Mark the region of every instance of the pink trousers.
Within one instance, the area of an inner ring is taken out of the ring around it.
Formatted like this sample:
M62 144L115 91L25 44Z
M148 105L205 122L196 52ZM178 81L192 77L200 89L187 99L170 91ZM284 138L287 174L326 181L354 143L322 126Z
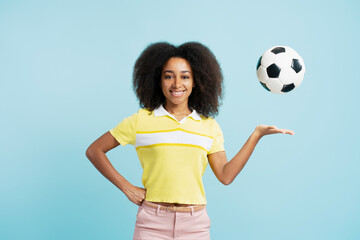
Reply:
M187 213L179 212L174 212L157 208L152 208L142 203L138 210L133 240L166 240L170 239L183 240L210 240L210 220L206 208L201 210Z

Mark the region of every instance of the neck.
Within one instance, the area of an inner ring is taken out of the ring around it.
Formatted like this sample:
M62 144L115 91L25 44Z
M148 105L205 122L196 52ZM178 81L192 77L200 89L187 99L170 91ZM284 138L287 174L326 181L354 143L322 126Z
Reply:
M164 105L164 107L166 110L168 112L173 115L188 115L192 112L191 111L188 106L186 102L186 104L177 105L166 102Z

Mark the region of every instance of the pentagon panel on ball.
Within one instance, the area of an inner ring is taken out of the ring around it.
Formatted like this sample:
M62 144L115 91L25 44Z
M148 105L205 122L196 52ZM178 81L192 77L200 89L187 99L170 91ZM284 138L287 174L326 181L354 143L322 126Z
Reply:
M304 77L305 71L305 66L302 58L296 51L291 48L287 46L275 46L265 51L259 59L257 65L257 77L260 83L264 88L272 93L280 94L284 94L292 91L300 85Z

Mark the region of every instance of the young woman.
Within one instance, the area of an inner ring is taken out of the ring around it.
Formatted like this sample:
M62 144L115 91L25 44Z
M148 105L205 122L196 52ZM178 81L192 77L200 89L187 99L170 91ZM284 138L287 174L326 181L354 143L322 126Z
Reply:
M86 155L96 168L125 194L129 200L139 206L133 239L209 239L210 220L206 211L206 201L202 178L208 163L219 181L226 185L230 184L242 169L251 155L257 143L263 136L276 133L295 134L291 130L279 129L274 126L261 125L257 126L245 144L230 162L227 159L223 145L223 136L220 127L212 117L218 113L219 102L222 96L222 88L223 78L220 67L215 57L209 49L200 43L188 42L177 47L167 43L158 43L152 44L145 49L135 63L133 77L133 86L140 103L141 109L136 113L120 122L116 127L107 132L88 147ZM106 156L106 152L118 146L131 144L135 146L143 171L142 181L144 188L134 186L116 171Z

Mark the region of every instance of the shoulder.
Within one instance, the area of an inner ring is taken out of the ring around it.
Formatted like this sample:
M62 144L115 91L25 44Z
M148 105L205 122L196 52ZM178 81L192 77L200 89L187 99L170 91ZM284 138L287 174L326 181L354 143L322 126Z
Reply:
M202 121L208 122L215 121L215 119L211 117L207 117L201 114L199 114L201 118Z
M155 119L154 116L153 111L151 111L147 109L143 108L144 109L140 109L133 115L133 119L137 121L136 122L142 126L145 124L146 125L152 124Z
M147 109L143 108L144 109L139 109L137 113L135 114L140 118L147 118L152 116L153 115L153 111L151 111Z
M206 125L210 125L208 126L212 127L214 126L219 124L217 122L214 118L210 117L206 117L202 115L200 115L201 119L201 122L205 124Z
M137 112L136 112L126 118L131 118L135 117L142 116L152 115L153 112L146 109L138 109Z
M145 108L141 108L143 109L139 109L137 113L140 114L150 115L154 112L152 111L151 111Z
M202 115L200 115L201 119L201 122L202 128L206 129L207 132L212 135L217 135L220 131L221 133L221 129L219 125L215 119L211 117L206 117Z
M121 122L133 123L137 122L138 118L142 116L145 116L151 114L151 112L145 109L137 109L139 110L131 115L129 115L123 118Z

